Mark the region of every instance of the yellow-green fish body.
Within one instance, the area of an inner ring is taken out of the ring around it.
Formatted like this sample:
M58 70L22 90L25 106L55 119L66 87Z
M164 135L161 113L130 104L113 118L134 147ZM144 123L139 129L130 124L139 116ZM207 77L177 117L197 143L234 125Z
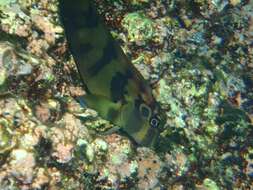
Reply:
M159 108L152 95L151 88L140 74L127 58L118 44L114 40L97 14L95 7L92 0L60 0L60 12L70 50L73 56L82 79L85 84L87 92L85 99L88 106L94 109L104 118L119 126L131 137L139 144L146 146L152 146L155 142L159 134Z

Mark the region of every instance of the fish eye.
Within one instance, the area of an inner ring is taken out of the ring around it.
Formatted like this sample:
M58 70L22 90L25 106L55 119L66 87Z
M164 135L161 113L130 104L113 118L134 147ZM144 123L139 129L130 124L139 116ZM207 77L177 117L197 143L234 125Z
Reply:
M157 117L155 116L151 118L150 121L150 125L153 127L158 127L159 123L160 123L160 119Z
M148 118L151 116L151 111L150 107L149 107L145 104L141 104L140 107L140 112L143 117Z

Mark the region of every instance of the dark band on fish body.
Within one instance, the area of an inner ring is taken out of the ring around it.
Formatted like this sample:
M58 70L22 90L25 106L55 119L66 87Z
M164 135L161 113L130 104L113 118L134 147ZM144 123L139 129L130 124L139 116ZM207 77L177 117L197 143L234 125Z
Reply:
M103 50L103 54L101 58L94 64L96 65L94 65L88 69L88 71L91 75L95 75L106 66L106 65L111 63L111 61L117 58L117 51L115 45L114 47L114 42L110 41L109 40L106 46L105 46Z
M68 7L68 12L63 14L66 14L65 18L72 18L70 22L71 25L72 23L72 27L76 29L83 28L96 28L99 23L99 18L97 15L96 11L92 2L88 3L88 4L84 2L82 6L82 4L80 5L75 4L74 0L71 2L67 2L69 0L66 0L66 4L67 3L71 3L72 5L69 4ZM84 20L82 18L89 18ZM76 11L77 9L81 11Z
M110 108L107 114L107 117L111 119L111 120L115 120L118 116L119 112L116 110L111 108L111 110Z
M84 11L83 14L82 18L85 17L90 19L86 19L85 22L83 20L83 25L84 23L83 27L92 28L94 28L98 26L99 20L95 10L94 11L94 6L91 4L89 4L88 10Z
M113 77L111 81L111 87L110 85L111 91L112 101L116 102L122 100L126 99L124 97L126 93L127 95L127 92L125 88L128 82L128 77L123 74L119 72L117 72Z
M85 44L80 43L79 47L77 49L77 53L79 54L85 52L87 53L91 51L94 47L93 48L92 44L88 43L83 43Z

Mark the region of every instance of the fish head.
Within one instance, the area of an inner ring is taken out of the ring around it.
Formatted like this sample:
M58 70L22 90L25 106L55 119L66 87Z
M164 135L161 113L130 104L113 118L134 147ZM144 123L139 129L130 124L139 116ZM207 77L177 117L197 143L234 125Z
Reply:
M158 139L159 135L162 130L163 126L165 125L166 119L165 113L161 111L160 107L157 103L153 101L148 103L149 102L144 102L143 100L137 99L137 100L126 103L123 107L121 111L121 119L124 123L122 125L124 130L137 144L149 147L153 147L156 143Z

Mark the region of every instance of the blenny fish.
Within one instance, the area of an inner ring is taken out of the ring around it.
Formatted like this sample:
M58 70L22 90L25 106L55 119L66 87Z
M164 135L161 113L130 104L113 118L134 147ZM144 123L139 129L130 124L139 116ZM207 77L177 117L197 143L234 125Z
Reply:
M160 108L153 97L151 87L143 77L131 63L119 45L113 38L100 17L92 0L59 0L59 6L61 19L65 32L69 48L85 86L87 94L85 95L84 99L87 106L97 111L100 116L118 126L131 138L139 145L148 146L153 146L156 142L160 132L161 125L162 125Z

